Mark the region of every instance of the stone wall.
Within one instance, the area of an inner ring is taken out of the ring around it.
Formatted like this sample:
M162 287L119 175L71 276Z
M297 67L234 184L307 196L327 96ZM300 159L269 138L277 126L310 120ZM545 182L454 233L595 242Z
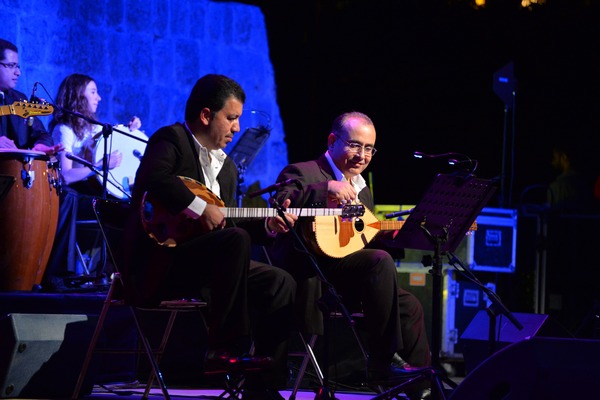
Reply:
M63 0L57 1L35 0L16 1L0 0L0 36L18 46L22 74L16 88L29 96L35 83L39 81L37 96L52 102L63 79L71 73L81 73L92 76L97 82L102 99L98 114L99 123L126 123L134 114L142 118L142 130L149 136L160 127L183 119L185 102L195 81L205 73L222 73L239 81L247 92L247 100L242 121L242 132L253 124L249 110L259 110L270 115L271 132L269 139L245 174L245 182L265 187L275 182L278 173L287 162L287 152L282 123L277 102L273 68L269 56L265 18L259 7L237 3L202 0L175 1L169 0ZM51 117L42 117L43 122L48 125ZM231 150L235 142L225 150Z

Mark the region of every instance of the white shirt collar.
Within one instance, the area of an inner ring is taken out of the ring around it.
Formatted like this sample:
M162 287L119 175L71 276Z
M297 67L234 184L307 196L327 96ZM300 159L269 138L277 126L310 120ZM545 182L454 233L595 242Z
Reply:
M224 163L227 156L227 155L222 149L218 149L209 151L199 142L193 134L186 121L184 125L187 131L192 137L201 150L205 152L210 153L211 157L212 157L216 158L222 165Z

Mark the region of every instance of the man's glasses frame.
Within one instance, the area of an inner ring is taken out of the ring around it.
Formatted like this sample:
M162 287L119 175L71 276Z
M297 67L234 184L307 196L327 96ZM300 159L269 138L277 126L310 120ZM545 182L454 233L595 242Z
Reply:
M342 138L336 134L334 134L338 139L345 143L346 146L352 153L359 154L364 151L365 156L369 156L371 157L375 155L377 151L375 147L367 145L368 146L364 146L358 143L352 142L350 142Z
M0 65L8 69L14 70L16 69L21 70L21 68L20 64L16 63L6 63L0 62Z

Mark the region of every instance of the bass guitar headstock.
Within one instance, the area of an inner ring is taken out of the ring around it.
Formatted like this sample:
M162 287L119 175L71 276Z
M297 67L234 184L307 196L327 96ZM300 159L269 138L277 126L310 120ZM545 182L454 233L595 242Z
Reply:
M0 106L0 116L9 115L16 115L22 118L27 118L35 116L42 116L51 115L54 111L53 106L45 102L41 103L22 101L17 101L10 105Z

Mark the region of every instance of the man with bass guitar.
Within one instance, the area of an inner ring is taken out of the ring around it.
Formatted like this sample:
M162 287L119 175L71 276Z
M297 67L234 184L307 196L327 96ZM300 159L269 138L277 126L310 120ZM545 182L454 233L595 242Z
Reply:
M49 115L53 112L50 106L28 103L25 94L15 89L21 73L21 67L19 63L18 50L14 44L6 40L0 38L0 108L0 149L29 149L42 152L48 155L54 155L63 148L61 144L54 144L51 134L50 136L41 121L35 115ZM9 108L18 103L18 107ZM33 97L29 100L36 101Z

